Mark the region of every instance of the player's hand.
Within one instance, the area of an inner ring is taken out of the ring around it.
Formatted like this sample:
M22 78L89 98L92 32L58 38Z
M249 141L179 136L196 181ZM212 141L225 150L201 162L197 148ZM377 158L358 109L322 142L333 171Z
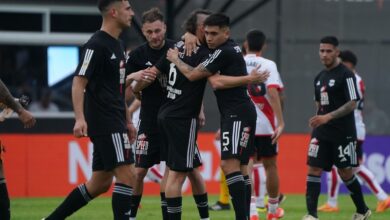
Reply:
M133 92L134 97L139 100L141 101L142 99L142 92L140 91L138 92Z
M221 137L220 139L221 134L221 130L219 128L215 134L215 139L216 141L220 141Z
M194 35L188 32L187 32L182 36L182 40L184 41L184 52L186 56L191 56L196 47L201 44L198 38Z
M73 130L73 133L75 137L79 138L83 137L87 137L88 136L87 131L87 124L85 120L76 120Z
M134 123L127 123L128 133L129 140L131 144L135 142L137 133L137 130L133 124Z
M24 109L22 109L19 114L19 118L22 122L24 124L24 128L30 128L34 126L36 122L35 118L34 118L30 112Z
M177 48L173 48L175 49L169 49L167 53L167 58L170 62L175 63L176 63L176 62L179 58L179 53Z
M251 84L257 84L262 83L266 81L270 75L270 72L267 70L260 70L261 66L260 64L253 69L252 70L249 75L251 78Z
M203 127L204 125L205 127L206 120L205 115L203 110L201 110L198 117L198 121L199 129Z
M319 126L327 123L331 120L331 116L328 114L324 114L326 115L317 115L311 118L310 118L309 122L309 126L313 128L317 128Z
M128 77L127 75L127 79L131 79L139 82L142 81L149 83L153 82L155 79L157 75L157 73L151 69L150 68L146 68L148 69L141 70L131 74Z
M275 128L274 133L271 137L272 141L272 144L276 144L277 142L284 130L285 125L283 124L285 123L280 123L276 129Z

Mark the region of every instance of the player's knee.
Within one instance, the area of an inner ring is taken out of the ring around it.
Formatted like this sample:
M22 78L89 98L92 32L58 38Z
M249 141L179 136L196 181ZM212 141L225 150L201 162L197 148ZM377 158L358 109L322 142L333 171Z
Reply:
M136 168L135 171L134 177L137 182L143 181L143 180L145 177L147 173L147 170L146 169L142 169Z
M221 163L221 168L223 171L225 175L235 172L240 171L240 161L236 159L230 159L226 160L222 160Z
M322 172L322 168L309 166L308 169L308 175L319 176L321 176Z

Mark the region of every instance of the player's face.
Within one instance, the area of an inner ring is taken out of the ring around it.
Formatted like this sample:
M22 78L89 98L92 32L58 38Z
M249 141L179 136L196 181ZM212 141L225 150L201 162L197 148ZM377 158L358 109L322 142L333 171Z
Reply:
M134 12L129 2L130 1L124 0L123 1L117 2L114 8L114 12L113 13L120 27L124 29L125 28L127 28L131 26L132 19L134 15Z
M229 32L228 28L221 28L217 26L205 26L205 36L207 44L210 49L214 49L216 48L228 40L229 36Z
M161 48L164 44L165 35L166 31L166 27L165 23L159 20L158 20L151 23L147 22L143 24L142 28L143 34L147 40L150 47L156 49L157 49Z
M339 52L338 48L331 44L322 43L320 44L319 53L320 59L322 63L325 67L332 67L337 61L337 57L338 59Z

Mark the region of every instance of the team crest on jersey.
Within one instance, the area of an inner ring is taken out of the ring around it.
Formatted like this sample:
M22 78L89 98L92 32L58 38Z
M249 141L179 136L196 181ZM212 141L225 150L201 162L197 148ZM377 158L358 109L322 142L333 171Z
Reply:
M320 81L317 81L316 86L320 86Z
M320 99L321 97L320 104L323 105L329 105L329 99L328 94L326 90L326 86L322 86L324 87L321 87L320 92Z
M136 151L136 155L147 155L148 147L149 147L149 143L147 139L147 136L144 134L140 134L140 136L139 134L137 138Z
M313 157L317 157L319 149L319 147L318 140L316 138L312 138L310 142L310 144L308 152L308 156Z
M247 147L247 146L250 136L251 127L244 127L242 133L241 132L240 146L243 147Z
M328 84L330 86L328 87L333 87L335 84L335 80L333 79L331 79Z

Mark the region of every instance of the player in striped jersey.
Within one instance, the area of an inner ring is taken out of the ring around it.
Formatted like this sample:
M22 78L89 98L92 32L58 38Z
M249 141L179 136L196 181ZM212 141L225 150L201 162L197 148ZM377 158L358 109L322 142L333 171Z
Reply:
M257 115L255 145L256 156L254 162L261 161L266 171L266 186L269 197L268 202L268 210L267 219L270 220L282 218L285 212L282 208L278 208L279 198L279 178L276 161L278 150L277 142L284 129L284 121L282 112L280 92L284 87L275 63L268 59L262 57L262 53L266 38L264 34L258 30L252 30L246 35L247 53L244 58L247 66L247 71L250 72L258 66L261 66L261 70L265 70L269 72L270 76L264 83L253 85L248 85L248 92L253 102L255 103ZM251 219L256 219L257 210L252 201L251 214ZM253 186L257 192L258 184Z
M320 60L325 67L316 77L314 81L315 99L318 113L309 120L309 124L313 129L307 159L308 171L306 191L306 202L308 214L303 217L304 220L309 220L318 219L317 208L321 185L321 175L323 170L330 171L333 165L337 166L340 176L351 193L351 197L358 211L353 216L352 220L361 220L368 219L371 213L364 200L360 184L352 171L352 167L358 167L356 151L356 132L354 116L353 112L360 98L356 87L356 83L354 75L348 68L341 64L338 58L339 53L338 44L338 39L332 36L328 36L321 39L319 49Z
M376 210L378 212L383 212L390 207L390 198L387 194L383 189L375 178L374 174L363 164L363 151L362 147L365 137L366 132L362 114L364 98L365 88L363 81L361 77L357 72L355 68L358 60L355 54L348 50L344 50L346 51L341 51L339 56L344 65L348 67L355 74L356 80L356 86L358 90L359 94L361 98L358 102L357 107L354 111L355 118L355 122L357 134L357 143L356 148L358 161L360 165L354 171L355 175L366 185L377 198L378 202ZM338 212L339 210L337 205L337 201L340 183L340 178L338 175L335 167L332 167L332 171L327 174L328 180L328 199L327 203L323 205L318 208L319 211L328 212Z

